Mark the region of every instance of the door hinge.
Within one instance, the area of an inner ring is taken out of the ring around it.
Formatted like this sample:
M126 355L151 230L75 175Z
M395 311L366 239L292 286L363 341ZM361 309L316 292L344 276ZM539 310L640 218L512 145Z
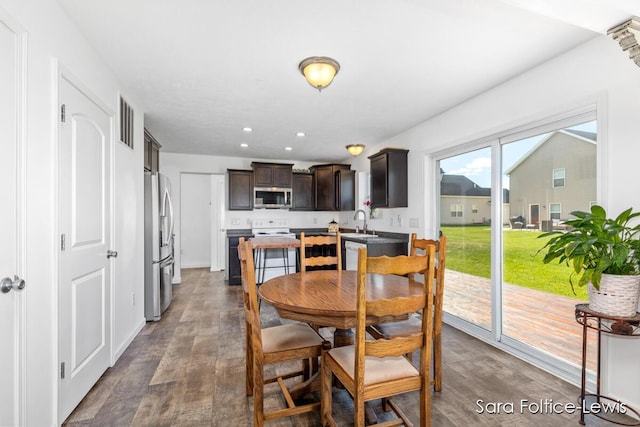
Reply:
M65 243L65 234L62 234L61 237L61 251L65 251L66 244Z
M64 379L65 377L65 362L62 362L61 365L60 373L61 377L61 379Z
M66 122L66 106L67 105L63 104L61 106L61 122Z

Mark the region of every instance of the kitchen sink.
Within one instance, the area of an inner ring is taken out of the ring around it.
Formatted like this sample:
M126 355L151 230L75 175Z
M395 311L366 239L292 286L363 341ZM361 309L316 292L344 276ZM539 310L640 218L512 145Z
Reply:
M340 233L341 237L346 238L358 238L362 239L378 237L379 236L375 234L355 233Z

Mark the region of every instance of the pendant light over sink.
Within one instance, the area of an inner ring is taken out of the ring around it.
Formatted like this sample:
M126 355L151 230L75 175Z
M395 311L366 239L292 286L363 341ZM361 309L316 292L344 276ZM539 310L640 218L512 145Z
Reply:
M327 57L309 57L300 62L299 67L300 72L304 75L309 84L320 91L330 85L340 68L339 63L334 59Z

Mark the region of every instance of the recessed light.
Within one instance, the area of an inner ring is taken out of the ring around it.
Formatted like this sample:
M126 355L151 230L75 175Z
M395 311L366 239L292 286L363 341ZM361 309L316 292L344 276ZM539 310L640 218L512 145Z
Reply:
M292 151L292 147L285 147L285 150L288 151Z
M297 131L296 136L301 137L302 137L306 136L304 132L298 132Z
M249 145L245 143L242 143L239 145L243 148L247 148L248 146Z
M253 129L250 127L244 127L241 129L245 132L253 132Z

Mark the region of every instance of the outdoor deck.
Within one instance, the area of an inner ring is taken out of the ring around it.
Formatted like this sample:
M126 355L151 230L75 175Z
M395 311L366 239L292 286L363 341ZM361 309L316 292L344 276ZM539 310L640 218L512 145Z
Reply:
M583 301L510 284L505 284L503 288L503 334L581 366L582 328L575 320L575 305ZM491 285L488 279L454 271L447 269L445 277L444 310L487 329L491 330ZM590 330L588 367L591 371L596 369L596 333Z

